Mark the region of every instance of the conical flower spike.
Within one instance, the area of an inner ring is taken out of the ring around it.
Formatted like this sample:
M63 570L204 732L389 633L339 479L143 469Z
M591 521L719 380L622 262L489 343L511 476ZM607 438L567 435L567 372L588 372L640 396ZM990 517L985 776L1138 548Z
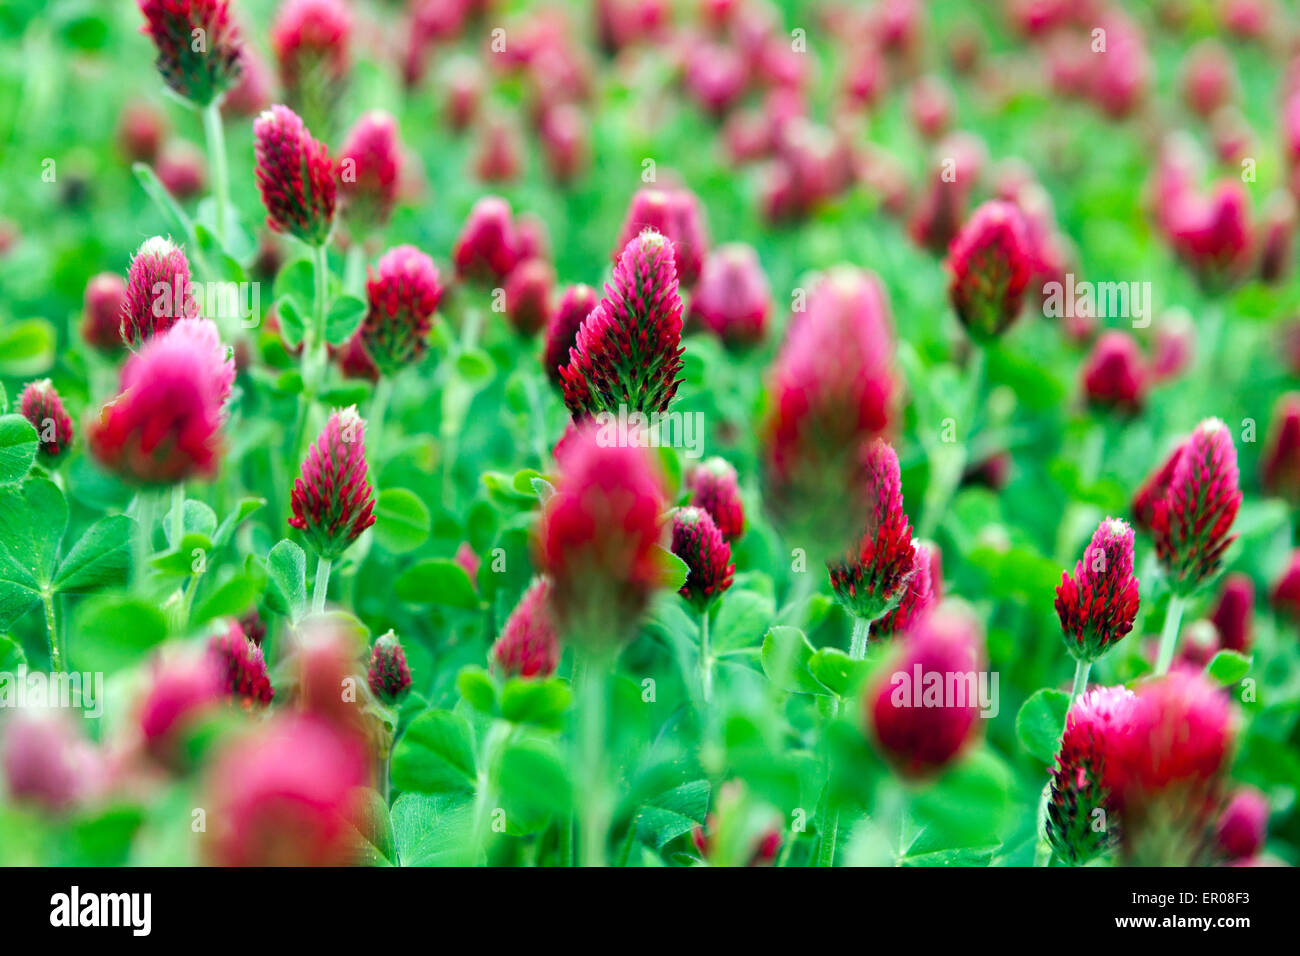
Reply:
M364 423L353 406L333 413L303 463L301 476L296 480L291 497L293 515L288 524L302 531L319 555L331 560L339 556L374 522L372 490L365 470Z

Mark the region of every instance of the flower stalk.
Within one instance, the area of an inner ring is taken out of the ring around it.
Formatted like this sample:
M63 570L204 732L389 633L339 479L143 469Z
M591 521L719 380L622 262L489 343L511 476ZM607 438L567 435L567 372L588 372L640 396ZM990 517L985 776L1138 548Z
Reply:
M1175 593L1171 594L1161 635L1155 673L1161 675L1167 673L1174 657L1176 650L1180 626L1184 608L1185 598Z

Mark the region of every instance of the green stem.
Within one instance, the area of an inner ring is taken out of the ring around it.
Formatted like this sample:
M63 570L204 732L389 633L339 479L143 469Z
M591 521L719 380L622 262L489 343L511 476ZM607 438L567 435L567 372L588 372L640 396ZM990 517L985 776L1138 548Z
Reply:
M582 867L603 867L605 863L605 845L608 831L609 815L606 792L604 752L606 733L607 676L609 659L582 649L577 692L577 734L579 778L583 783L581 790L583 803L580 824L580 859Z
M870 630L871 622L861 617L855 617L852 633L850 655L853 660L861 660L865 659Z
M1091 667L1091 662L1080 658L1076 663L1076 667L1074 679L1070 697L1070 705L1082 693L1086 690L1088 678Z
M922 515L917 537L924 539L932 539L952 497L959 486L968 461L973 419L980 406L979 400L983 385L985 358L984 348L974 344L966 372L967 416L964 441L951 443L941 441L936 445L932 440L926 450L930 471L922 503Z
M480 855L485 855L488 821L496 795L497 763L502 750L510 735L510 724L499 720L493 722L485 737L481 752L478 756L479 772L476 784L473 831L470 865L477 865Z
M706 704L710 702L712 693L713 673L713 661L710 644L709 623L710 614L707 606L701 615L700 628L700 672L702 699Z
M312 610L314 614L321 614L324 610L332 564L332 559L320 555L318 561L313 589L312 604Z
M136 510L137 532L135 539L135 559L133 571L136 590L143 591L143 584L147 576L148 564L153 552L152 547L152 532L157 506L157 493L151 489L143 489L138 493Z
M1169 600L1164 624L1161 635L1155 674L1160 675L1167 673L1175 654L1179 632L1179 628L1184 608L1185 598L1177 594L1172 594Z
M229 181L222 123L219 101L215 99L202 110L203 122L210 170L212 175L213 195L215 207L215 234L219 245L224 246L226 241L227 221L229 213Z
M61 672L64 668L62 653L59 641L58 627L54 603L54 594L47 589L42 591L42 599L48 636L50 661L52 671L56 673Z
M834 866L835 848L837 839L839 819L839 807L832 809L830 786L829 780L824 791L819 824L820 841L818 855L816 861L817 867L830 867Z
M369 419L370 459L377 462L384 430L384 421L391 398L394 383L389 375L381 375L375 386L372 396Z
M184 531L184 514L185 494L183 482L178 482L172 487L171 494L170 516L171 522L171 539L172 547L177 550L181 548Z

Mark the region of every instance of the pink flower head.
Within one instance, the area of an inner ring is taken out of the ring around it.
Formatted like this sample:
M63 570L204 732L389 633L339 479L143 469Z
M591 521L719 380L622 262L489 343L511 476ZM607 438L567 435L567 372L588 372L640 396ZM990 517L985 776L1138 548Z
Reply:
M543 355L543 366L551 380L558 386L562 387L561 369L570 361L570 349L575 346L579 329L586 318L597 306L599 298L594 288L584 284L576 284L566 289L546 328L545 343Z
M699 106L714 116L723 115L744 92L750 78L749 70L743 57L734 47L722 43L700 42L691 45L686 55L684 80L687 91Z
M1226 860L1242 860L1254 857L1264 847L1270 810L1268 802L1264 795L1254 788L1242 787L1234 793L1220 814L1216 827L1215 840L1217 850Z
M148 101L136 100L124 105L119 115L117 137L123 153L129 161L151 163L157 156L169 132L166 117L157 107Z
M1156 506L1166 495L1175 470L1183 452L1184 443L1179 443L1169 454L1161 466L1150 474L1143 482L1135 494L1130 506L1130 510L1134 527L1149 534L1153 534Z
M213 715L225 692L222 672L216 657L206 653L175 655L156 662L150 677L150 682L138 711L138 723L145 748L151 756L165 765L174 766L184 763L183 749L187 739L205 719Z
M328 240L335 216L337 185L327 146L312 137L300 117L286 106L276 105L261 114L254 123L256 166L255 174L263 204L267 211L267 225L272 231L290 234L311 245L320 246Z
M699 278L708 243L699 202L693 193L685 189L650 187L639 190L631 200L613 257L616 264L623 260L628 245L646 230L653 230L670 240L677 277L685 288L692 288Z
M671 550L688 568L687 579L678 592L697 607L704 609L731 586L735 567L731 560L731 549L708 512L700 508L689 506L675 510L673 518Z
M688 473L686 483L691 493L690 504L707 512L725 539L730 542L739 538L744 533L745 525L744 507L740 495L737 472L733 466L722 458L714 456L706 459Z
M1095 343L1081 370L1083 390L1089 404L1096 408L1113 411L1126 416L1136 415L1144 406L1150 378L1146 361L1135 339L1127 332L1111 330L1102 334Z
M3 782L3 791L12 803L37 806L51 813L64 813L84 804L101 790L106 776L103 757L86 738L82 729L83 719L56 709L41 710L27 707L12 712L0 727L0 778Z
M1151 370L1153 381L1162 382L1178 378L1190 367L1195 356L1196 338L1196 329L1189 313L1183 308L1168 310L1159 317L1155 333Z
M587 137L589 122L577 105L566 101L547 107L544 112L538 130L543 153L550 176L557 182L563 184L571 182L582 172L588 161L589 149Z
M245 45L240 48L240 72L238 81L229 89L221 105L223 115L245 118L253 118L270 106L272 101L271 90L272 81L266 63L253 47Z
M353 128L343 146L337 164L339 202L349 222L362 228L378 228L387 224L396 202L403 161L396 123L392 116L382 111L374 110L363 115Z
M256 647L261 647L267 633L267 627L265 622L259 614L256 607L252 607L245 614L238 618L237 623L248 640Z
M1079 660L1094 661L1132 630L1139 603L1139 583L1134 574L1134 532L1123 520L1108 517L1100 524L1082 558L1076 565L1073 578L1063 571L1055 603L1067 649Z
M477 579L481 564L481 560L470 543L466 541L462 541L452 559L466 572L472 584L476 584Z
M111 352L122 348L121 326L127 292L127 283L119 274L106 272L97 274L87 284L84 295L81 333L85 342L102 351Z
M1291 275L1294 260L1297 219L1296 201L1286 191L1276 191L1268 197L1264 212L1264 220L1260 228L1258 276L1266 283L1276 283Z
M620 407L647 413L667 411L680 384L682 315L672 241L649 229L629 241L598 306L581 325L567 365L560 369L565 403L575 419L603 411L617 414Z
M364 698L343 691L367 680L364 660L369 654L368 642L358 628L350 627L338 618L316 616L293 634L286 670L289 676L291 704L300 712L322 720L349 734L366 736L368 725Z
M936 543L925 541L914 541L912 567L898 604L872 625L869 634L870 640L874 642L905 634L940 601L942 583L939 552Z
M231 620L226 630L212 637L209 643L209 650L221 676L225 695L247 710L268 705L275 695L261 648L248 638L239 621Z
M1182 90L1184 100L1189 108L1202 118L1207 118L1219 108L1232 100L1235 96L1237 81L1235 66L1226 49L1217 40L1204 40L1193 47L1184 59L1182 74Z
M935 140L946 132L950 124L953 111L952 95L947 86L936 76L928 75L920 78L911 88L909 95L909 108L914 126L924 139Z
M338 557L376 520L373 514L374 501L366 470L364 436L365 421L358 415L355 405L332 413L324 429L309 451L291 495L293 515L289 520L290 525L302 531L317 553L329 560Z
M411 690L412 678L403 647L393 631L389 630L375 642L370 655L367 674L368 686L377 699L388 705L395 705Z
M331 354L345 378L377 382L382 374L367 350L363 340L362 332L359 328L348 341L336 349L330 347Z
M140 31L150 37L157 51L156 66L167 85L176 93L197 106L205 107L234 84L239 75L242 46L237 28L230 18L228 0L138 0L138 6L146 21Z
M1270 600L1274 610L1290 619L1291 623L1300 623L1300 550L1292 552L1287 565L1272 587L1270 594Z
M866 526L854 552L840 561L829 565L831 585L838 601L855 616L872 623L897 606L902 597L912 572L915 558L909 521L904 511L898 458L893 448L882 439L876 438L868 445L865 457L865 485L859 492L866 500Z
M490 282L500 282L508 276L518 261L518 241L510 204L505 200L495 196L486 196L476 202L454 247L453 258L458 278Z
M281 7L271 30L271 43L278 65L281 82L294 108L323 129L328 128L342 94L350 68L350 43L353 24L349 9L342 0L288 0Z
M1117 843L1118 821L1106 783L1106 766L1112 740L1126 730L1137 700L1133 693L1122 686L1097 688L1075 699L1067 714L1061 743L1051 775L1049 800L1047 806L1047 836L1055 854L1064 861L1076 865L1085 863L1108 851ZM1106 827L1099 829L1095 827L1098 809L1106 814Z
M564 639L601 646L621 639L637 619L660 579L659 547L664 543L664 493L658 472L644 448L605 442L595 423L584 423L566 441L560 456L557 492L545 504L536 545L538 565L551 578L551 606Z
M73 439L73 426L60 397L49 378L30 382L23 390L20 397L20 412L37 431L39 452L45 461L52 462L68 451Z
M950 275L949 298L960 320L974 339L985 340L995 338L1007 329L1019 315L1031 274L1031 248L1023 217L1016 206L1000 200L990 200L976 209L949 247L948 268Z
M1106 40L1106 48L1093 54L1089 92L1094 102L1111 118L1120 119L1133 113L1146 95L1152 71L1151 59L1138 26L1127 16L1118 10L1107 15L1101 24Z
M234 365L216 336L215 326L208 320L183 320L163 335L153 337L122 369L120 395L104 406L98 418L86 428L90 450L101 464L132 483L148 486L169 485L195 477L210 478L215 474L221 449L220 429L225 419L224 405L234 378Z
M429 256L412 246L402 245L387 251L367 279L368 310L359 331L365 350L383 374L392 375L401 368L418 360L425 352L433 317L443 293L438 271Z
M1235 538L1230 532L1242 499L1238 481L1237 454L1226 425L1220 419L1207 419L1199 424L1184 444L1182 453L1172 472L1166 496L1155 504L1152 523L1157 555L1165 569L1175 593L1186 595L1217 574L1225 550Z
M772 298L767 278L752 247L737 243L718 247L706 258L699 282L691 299L689 317L730 346L751 346L762 342L772 308Z
M910 217L908 229L910 235L917 244L936 254L944 253L959 233L964 222L973 186L978 182L987 158L987 149L981 141L968 134L958 133L946 138L935 151L931 169Z
M1293 504L1300 504L1300 393L1292 392L1284 395L1278 400L1260 461L1260 479L1262 488L1270 494L1281 496Z
M1231 285L1244 277L1253 260L1254 252L1253 228L1250 219L1250 200L1244 186L1235 179L1220 182L1210 197L1188 196L1176 204L1170 214L1169 237L1174 250L1192 270L1203 287L1212 291Z
M864 698L865 720L878 747L900 774L911 779L935 775L954 761L974 736L980 705L977 693L966 693L977 686L982 654L976 622L964 615L939 609L924 617L898 646L891 665L885 665L880 676L868 689Z
M204 191L206 184L206 168L204 155L193 145L185 141L175 140L164 147L154 164L154 171L166 190L177 199L186 200L194 198Z
M519 129L513 121L501 115L489 115L478 127L478 140L474 162L474 174L483 183L500 183L511 182L519 177L523 163L521 139Z
M1224 577L1218 600L1210 615L1222 648L1248 654L1252 644L1252 624L1254 611L1255 589L1252 579L1243 573L1232 573Z
M167 329L179 319L196 316L199 311L194 300L189 263L183 250L166 238L156 236L144 241L133 257L129 266L126 293L122 303L119 328L121 339L128 345L137 348L147 340Z
M505 284L505 302L507 318L517 333L530 337L547 326L551 315L551 297L555 282L555 272L549 263L541 259L533 258L519 263L510 274Z
M560 649L549 604L551 588L548 580L543 577L534 580L507 619L500 635L492 647L490 656L494 669L507 677L548 678L554 673L559 662Z
M862 501L863 459L869 440L886 432L894 421L896 379L888 358L893 354L892 323L883 287L874 275L851 267L837 267L819 281L809 296L806 312L796 314L787 331L785 342L769 374L770 409L761 430L768 504L778 521L813 545L816 541L827 556L836 555L866 518L866 501Z
M204 846L206 862L222 866L292 866L341 865L352 861L360 839L350 820L356 815L358 789L367 785L369 758L359 739L311 716L281 714L260 725L255 731L229 744L218 754L207 777L211 825Z

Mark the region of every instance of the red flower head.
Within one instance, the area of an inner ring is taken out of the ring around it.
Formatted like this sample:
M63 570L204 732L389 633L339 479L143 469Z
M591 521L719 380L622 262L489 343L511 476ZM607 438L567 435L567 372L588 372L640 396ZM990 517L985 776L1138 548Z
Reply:
M746 346L759 344L764 339L772 304L770 289L756 253L750 246L737 243L718 247L706 259L700 279L691 300L689 317L730 346Z
M873 624L868 636L874 642L879 641L907 633L914 624L923 619L940 600L942 584L939 552L936 544L926 541L915 541L911 571L898 604Z
M368 311L359 331L361 343L382 374L391 375L404 366L418 360L425 352L433 318L442 294L438 271L431 258L413 246L403 245L389 250L379 261L377 269L371 271L367 283Z
M1094 102L1111 118L1120 119L1132 113L1146 95L1152 70L1150 58L1140 30L1128 17L1118 11L1108 15L1101 24L1106 40L1106 50L1097 52L1091 64L1090 88L1089 92Z
M1098 338L1084 364L1081 377L1084 393L1090 405L1096 408L1114 411L1122 415L1131 416L1140 412L1145 402L1150 377L1146 360L1133 336L1121 331L1107 331Z
M481 564L481 560L468 541L462 541L452 559L464 569L472 584L476 583Z
M1125 858L1137 864L1178 863L1185 865L1199 857L1220 799L1221 782L1233 745L1235 729L1227 698L1196 670L1179 669L1139 686L1128 723L1109 740L1104 781L1123 820L1122 836Z
M1267 493L1281 496L1293 504L1300 504L1300 393L1293 392L1282 396L1276 405L1268 436L1260 461L1260 484Z
M569 183L581 173L587 164L589 155L587 132L589 122L578 107L570 102L562 102L546 108L540 123L539 135L548 171L553 180L562 184Z
M869 687L864 699L865 720L878 747L902 775L913 778L935 775L951 763L972 739L981 706L977 691L982 652L976 623L964 615L938 610L924 617L898 646L892 665L884 667L881 677Z
M139 347L147 340L167 329L179 319L197 316L198 309L194 300L189 264L183 250L165 238L156 235L140 245L129 266L126 293L122 303L119 328L120 337L128 346Z
M949 247L948 268L950 274L949 297L958 317L971 335L978 340L992 339L1004 332L1019 315L1032 270L1032 249L1022 214L1015 205L1000 200L990 200L976 209Z
M912 572L915 558L909 521L903 509L900 472L896 452L884 440L877 438L870 443L865 454L865 486L858 492L866 498L867 525L854 552L840 561L829 565L831 585L837 599L850 613L872 623L897 606L902 597Z
M507 318L517 333L526 336L534 335L548 324L551 314L551 296L555 281L554 269L545 260L533 258L519 263L508 277L505 287L505 302Z
M364 436L365 423L353 406L332 413L323 431L309 451L291 495L293 515L289 520L290 525L302 531L319 555L331 559L338 557L375 521L373 495L366 471Z
M523 161L519 130L515 123L502 116L494 115L485 119L478 129L478 141L474 163L474 171L477 178L484 183L501 183L513 181L519 177Z
M388 705L396 705L410 690L412 678L403 648L393 631L389 630L375 642L370 655L367 674L368 686L377 699Z
M138 5L145 19L141 32L150 37L157 51L156 67L167 85L176 93L197 106L205 107L234 84L240 73L241 45L238 29L230 18L227 0L139 0Z
M1050 796L1047 807L1047 836L1054 852L1063 861L1077 865L1084 864L1111 849L1117 843L1119 823L1106 783L1106 765L1112 740L1126 730L1138 698L1132 692L1121 686L1097 688L1075 699L1066 716L1065 728L1050 780ZM1104 820L1096 814L1098 809L1105 814Z
M348 341L336 349L330 346L331 354L336 360L340 370L346 378L378 382L381 373L364 345L361 330L359 329Z
M537 544L538 563L551 580L551 606L564 639L598 645L621 639L639 617L660 577L659 547L664 543L664 493L656 468L643 448L605 442L595 423L586 423L566 439L560 457L557 490L544 506Z
M946 138L935 151L932 167L909 221L909 234L917 244L936 254L943 254L958 234L965 219L972 187L979 179L987 158L987 149L981 141L968 134L958 133Z
M43 459L51 462L57 459L69 449L73 438L73 426L64 408L61 398L49 379L30 382L24 389L20 398L20 412L38 432L39 450Z
M942 80L932 75L922 76L910 89L908 104L913 124L922 137L928 140L935 140L946 132L951 122L953 111L952 94Z
M138 723L146 751L161 763L173 767L183 762L183 750L186 740L202 722L214 713L224 694L223 676L216 658L209 653L175 655L156 662L138 712Z
M559 662L560 650L549 605L551 588L549 581L543 577L534 580L508 618L499 637L491 649L490 656L494 668L506 677L547 678L554 673Z
M267 632L267 626L259 614L256 607L252 607L238 619L238 625L248 640L256 647L261 647Z
M1235 573L1225 576L1216 605L1210 615L1222 648L1248 654L1252 643L1252 622L1254 610L1255 588L1252 579L1245 574Z
M221 105L223 115L245 118L254 118L271 105L271 78L265 61L251 46L243 45L240 51L240 73L238 81L230 88Z
M1267 200L1260 229L1258 274L1260 279L1267 283L1278 283L1290 275L1295 257L1295 235L1297 224L1297 213L1296 202L1287 192L1278 190L1271 194Z
M127 283L117 273L98 273L88 283L85 289L81 333L87 343L100 350L110 352L120 349L122 345L121 326L127 292Z
M206 863L223 866L280 866L341 865L353 861L360 838L351 822L357 811L357 789L367 785L370 759L357 738L310 716L280 714L228 745L217 756L208 775L210 818L213 822L203 846Z
M567 289L546 328L545 345L543 355L543 366L551 380L558 386L562 387L561 369L570 361L570 350L576 343L578 331L582 323L598 304L598 295L592 287L584 284L577 284Z
M104 758L85 736L82 719L62 710L24 707L6 717L0 737L0 779L8 799L20 805L33 805L51 813L65 813L96 797L108 780Z
M1237 86L1237 78L1234 63L1225 48L1216 40L1204 40L1195 45L1184 58L1182 72L1182 94L1188 108L1202 118L1207 119L1220 108L1235 98Z
M1139 603L1139 583L1134 574L1134 532L1124 521L1108 517L1100 524L1082 558L1076 565L1073 578L1063 571L1055 603L1067 648L1078 660L1095 661L1132 630Z
M365 699L347 691L366 681L366 668L363 660L369 653L368 641L357 628L348 626L337 618L316 616L305 627L293 632L286 670L290 701L298 711L325 721L339 729L364 738L373 727L364 707Z
M861 498L865 452L870 440L886 432L894 419L896 381L888 359L893 353L892 324L883 287L875 276L852 267L837 267L820 280L810 295L806 312L796 314L787 331L785 342L769 374L770 409L762 428L768 505L779 522L809 545L816 544L826 557L838 554L865 520L868 502Z
M1189 313L1183 308L1169 310L1160 316L1156 330L1151 369L1152 381L1161 382L1179 378L1191 365L1195 354L1196 338L1196 329Z
M271 30L271 45L278 63L281 82L288 95L290 104L312 124L328 134L350 71L351 15L343 0L288 0L281 8Z
M1252 788L1245 787L1236 791L1225 806L1216 825L1215 840L1217 851L1227 860L1245 860L1253 857L1264 847L1270 810L1268 802L1263 794Z
M690 504L707 512L725 539L732 542L744 534L745 524L744 506L740 496L736 469L724 459L715 456L707 459L690 471L687 477L687 485L691 492Z
M1254 239L1250 216L1250 200L1244 186L1236 180L1225 180L1218 185L1209 198L1188 194L1175 203L1170 213L1169 237L1174 250L1192 270L1203 288L1215 292L1244 278L1254 260Z
M353 128L343 146L337 163L338 191L343 212L349 223L362 228L376 229L387 224L396 202L403 160L395 119L387 113L376 110L364 114Z
M575 419L603 411L617 414L620 407L647 413L667 411L680 383L682 312L671 242L659 233L648 230L629 241L598 306L581 325L567 365L561 369L565 404Z
M1186 442L1171 475L1167 493L1154 507L1152 524L1157 554L1165 569L1175 593L1187 595L1217 574L1225 550L1235 538L1230 531L1243 498L1239 489L1236 451L1226 425L1218 419L1208 419L1200 423Z
M196 148L187 142L176 140L166 145L154 164L154 171L166 190L175 197L182 200L191 199L203 192L206 184L206 172L204 155Z
M1146 478L1135 494L1130 507L1134 527L1153 535L1156 506L1166 495L1176 467L1181 457L1184 445L1181 443L1174 448L1161 466Z
M147 486L168 485L199 476L210 478L215 474L221 447L220 429L225 417L223 405L234 377L234 366L216 337L215 327L209 320L185 320L167 333L153 338L122 368L120 395L102 408L99 418L87 427L88 447L101 464L131 482Z
M224 694L246 709L267 705L275 698L262 650L247 637L240 623L232 619L227 630L213 637L209 644L209 650L223 679Z
M298 115L286 106L276 105L261 114L254 123L256 166L256 177L263 204L268 211L267 224L273 231L291 234L308 244L320 246L328 240L334 220L337 187L332 163L326 146L313 138Z
M1272 587L1270 598L1272 605L1277 612L1288 617L1293 623L1300 623L1300 550L1292 552L1287 566Z
M477 200L453 249L453 259L458 278L489 282L500 282L508 276L518 261L518 241L510 205L506 200L492 195Z
M673 518L671 550L688 568L687 579L678 592L697 607L704 609L731 586L734 574L734 565L731 561L731 549L707 511L696 507L689 506L675 510Z
M616 264L622 260L629 244L647 230L653 230L670 240L677 276L683 287L691 288L699 278L708 243L701 210L695 195L688 190L656 187L638 190L631 200L613 257Z
M157 156L169 132L166 118L156 106L149 102L140 100L130 102L124 105L119 115L117 136L122 152L129 161L151 163Z

